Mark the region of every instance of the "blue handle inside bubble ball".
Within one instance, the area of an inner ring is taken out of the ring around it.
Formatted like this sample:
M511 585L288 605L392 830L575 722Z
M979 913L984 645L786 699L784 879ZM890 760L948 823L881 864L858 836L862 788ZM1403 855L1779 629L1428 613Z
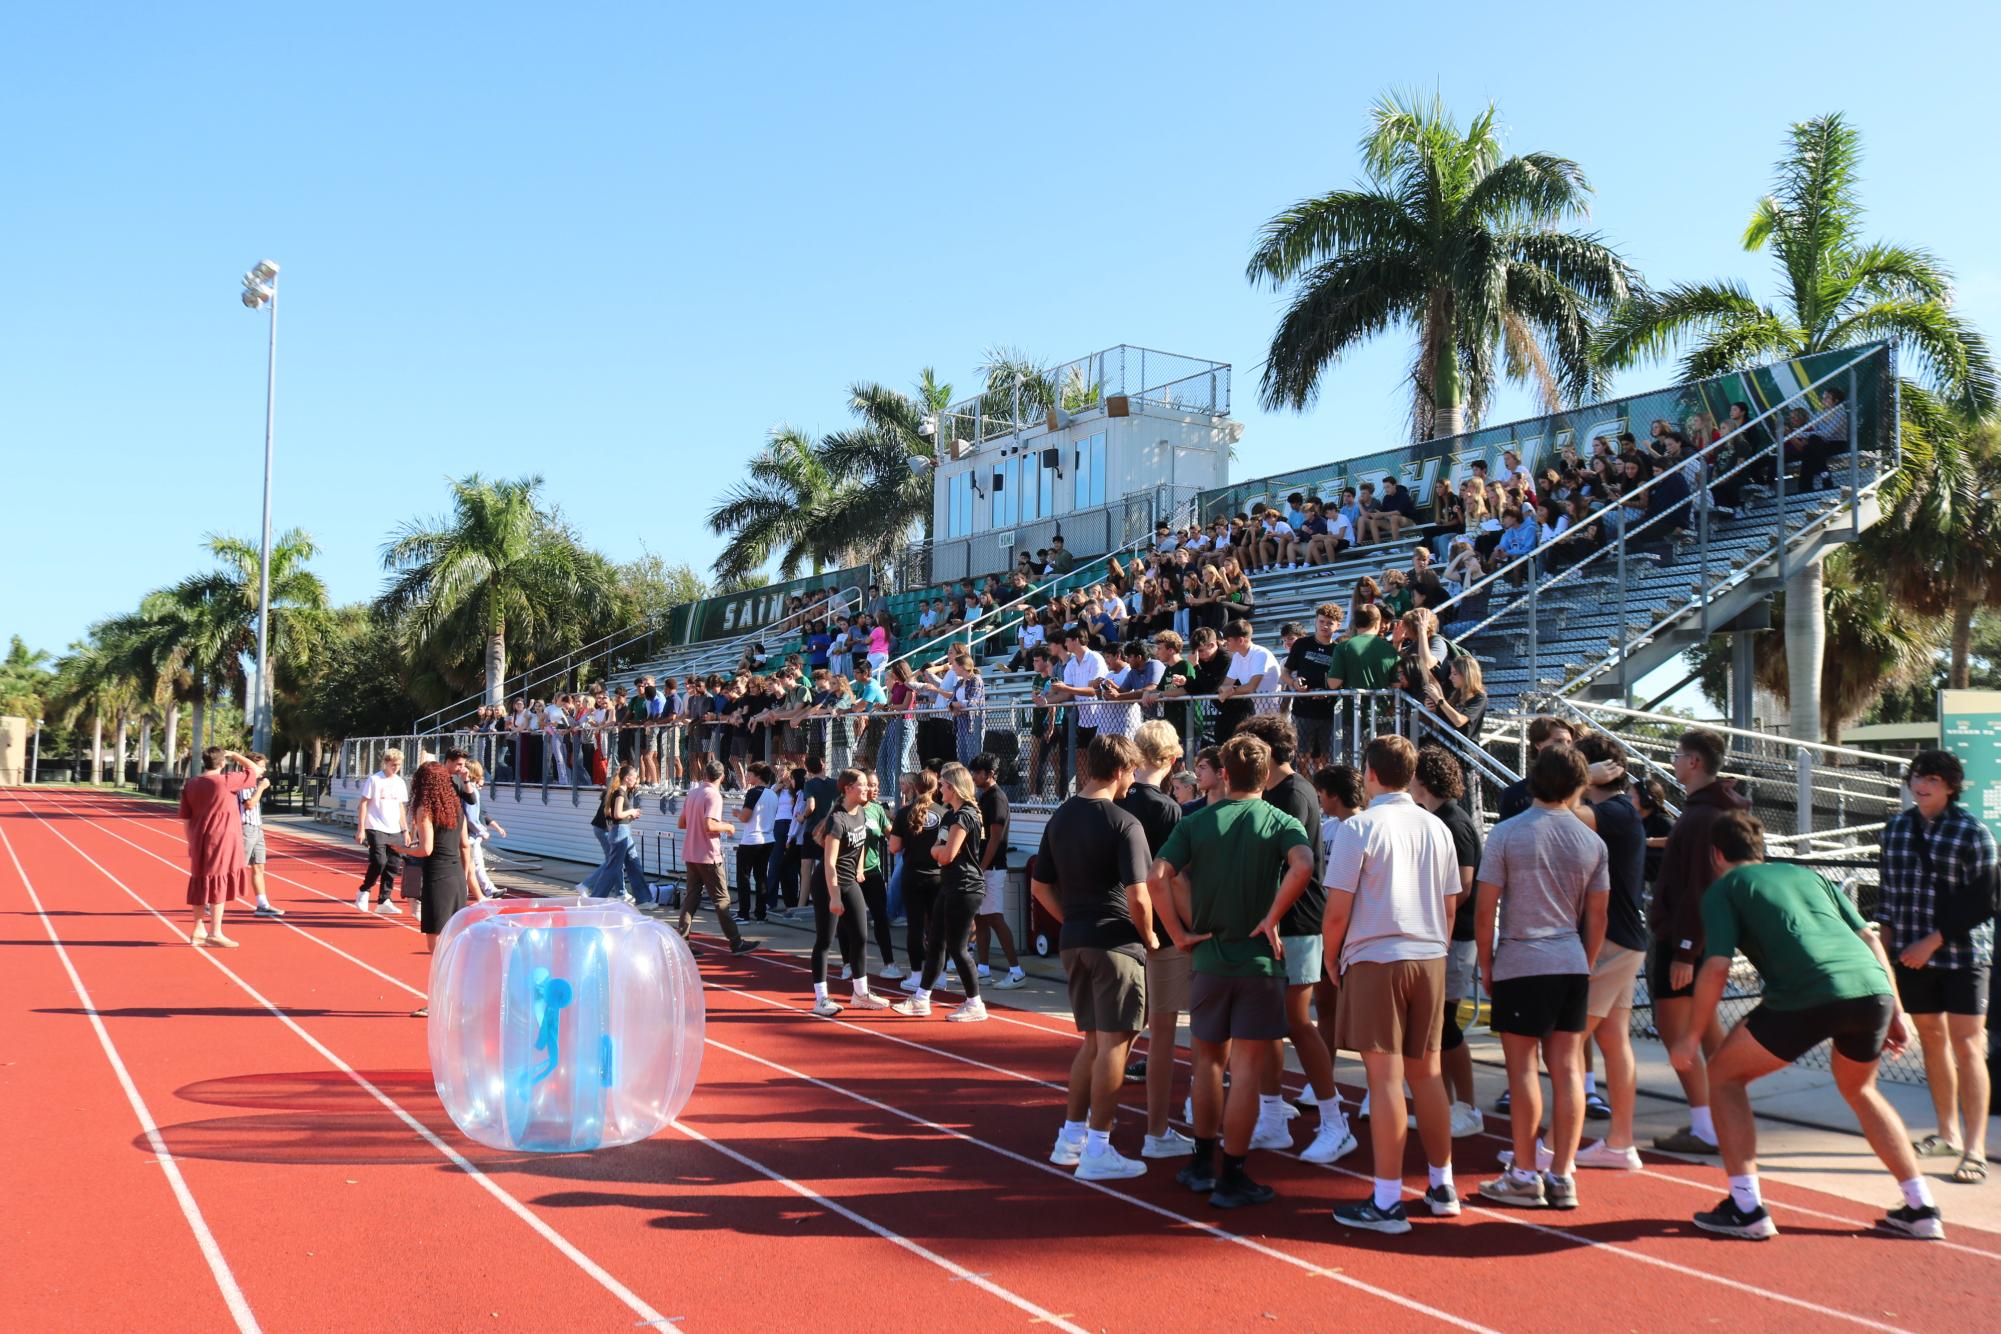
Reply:
M559 1023L561 1011L573 1000L573 989L565 979L551 976L546 968L537 968L534 973L535 1012L538 1029L534 1050L547 1052L546 1062L529 1076L528 1085L533 1087L549 1077L560 1063L560 1036Z

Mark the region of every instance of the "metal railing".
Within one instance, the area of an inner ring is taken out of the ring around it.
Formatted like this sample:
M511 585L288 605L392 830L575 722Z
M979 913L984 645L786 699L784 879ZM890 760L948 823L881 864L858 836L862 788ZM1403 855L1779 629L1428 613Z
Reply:
M1064 538L1067 549L1076 557L1115 553L1135 542L1150 538L1156 521L1192 513L1197 487L1164 484L1145 492L1131 494L1098 506L1041 517L1002 527L955 537L933 539L929 547L930 582L945 582L971 577L982 571L1005 569L1018 559L1016 553L1044 548L1058 535Z
M976 448L990 440L1044 428L1050 408L1069 415L1104 407L1106 398L1124 395L1135 408L1143 406L1170 412L1228 416L1231 405L1231 367L1225 363L1131 345L1117 345L1009 382L990 383L985 391L952 404L941 414L938 436L941 445L962 444Z

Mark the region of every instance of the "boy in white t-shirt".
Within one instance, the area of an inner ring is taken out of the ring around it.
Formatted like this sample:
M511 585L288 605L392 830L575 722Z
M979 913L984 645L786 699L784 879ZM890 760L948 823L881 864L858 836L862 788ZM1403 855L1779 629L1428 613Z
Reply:
M365 782L357 815L357 842L368 848L368 868L356 893L356 910L369 911L369 891L379 884L381 892L374 909L381 914L399 915L404 911L392 901L396 880L402 869L401 847L407 845L409 790L400 772L404 756L400 749L391 747L383 752L382 767Z

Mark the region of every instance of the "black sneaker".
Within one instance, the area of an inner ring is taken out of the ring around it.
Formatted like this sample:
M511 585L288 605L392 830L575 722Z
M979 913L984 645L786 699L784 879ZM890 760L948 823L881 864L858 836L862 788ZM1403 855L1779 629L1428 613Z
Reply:
M253 909L253 916L279 918L285 915L284 911L268 904L260 904Z
M1232 1176L1221 1180L1209 1197L1209 1204L1213 1207L1228 1209L1269 1203L1277 1194L1273 1188L1256 1182L1243 1172L1239 1171Z
M1461 1214L1461 1203L1452 1184L1441 1184L1427 1189L1422 1200L1429 1208L1433 1217L1455 1217Z
M1218 1188L1218 1180L1212 1165L1190 1162L1177 1172L1175 1179L1179 1184L1191 1191L1198 1193L1212 1193Z
M1695 1213L1692 1220L1699 1229L1715 1234L1753 1240L1768 1239L1777 1235L1778 1230L1763 1205L1749 1212L1739 1208L1732 1197L1726 1195L1713 1210Z
M739 938L731 947L730 952L734 955L743 955L755 951L760 947L759 942L745 938Z
M1148 1057L1141 1056L1133 1059L1128 1062L1125 1072L1125 1081L1130 1082L1139 1082L1145 1079L1148 1067Z
M1587 1095L1585 1102L1585 1119L1592 1121L1610 1120L1611 1110L1608 1103L1600 1093L1594 1092Z
M1917 1208L1905 1205L1887 1212L1879 1224L1889 1230L1915 1238L1929 1240L1943 1240L1944 1234L1941 1211L1934 1205Z
M1510 1112L1511 1104L1511 1090L1504 1090L1496 1100L1494 1104L1494 1111L1504 1115Z
M1333 1220L1347 1227L1387 1234L1407 1234L1411 1229L1405 1204L1399 1201L1386 1210L1379 1209L1371 1199L1340 1206L1333 1211Z

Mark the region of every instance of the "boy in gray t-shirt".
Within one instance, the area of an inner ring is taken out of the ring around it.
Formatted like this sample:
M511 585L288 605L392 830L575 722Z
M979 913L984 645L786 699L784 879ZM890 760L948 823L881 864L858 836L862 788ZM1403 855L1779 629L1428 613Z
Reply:
M1501 1035L1509 1078L1514 1160L1502 1177L1481 1186L1481 1195L1496 1203L1573 1208L1578 1204L1573 1173L1583 1120L1582 1046L1587 1026L1589 975L1605 935L1610 884L1606 847L1573 806L1587 779L1586 761L1572 746L1556 744L1535 757L1528 778L1534 805L1527 811L1496 826L1486 842L1477 875L1476 933L1481 974L1491 980L1493 1030ZM1552 1084L1551 1134L1546 1154L1537 1137L1542 1112L1537 1056L1547 1061Z

